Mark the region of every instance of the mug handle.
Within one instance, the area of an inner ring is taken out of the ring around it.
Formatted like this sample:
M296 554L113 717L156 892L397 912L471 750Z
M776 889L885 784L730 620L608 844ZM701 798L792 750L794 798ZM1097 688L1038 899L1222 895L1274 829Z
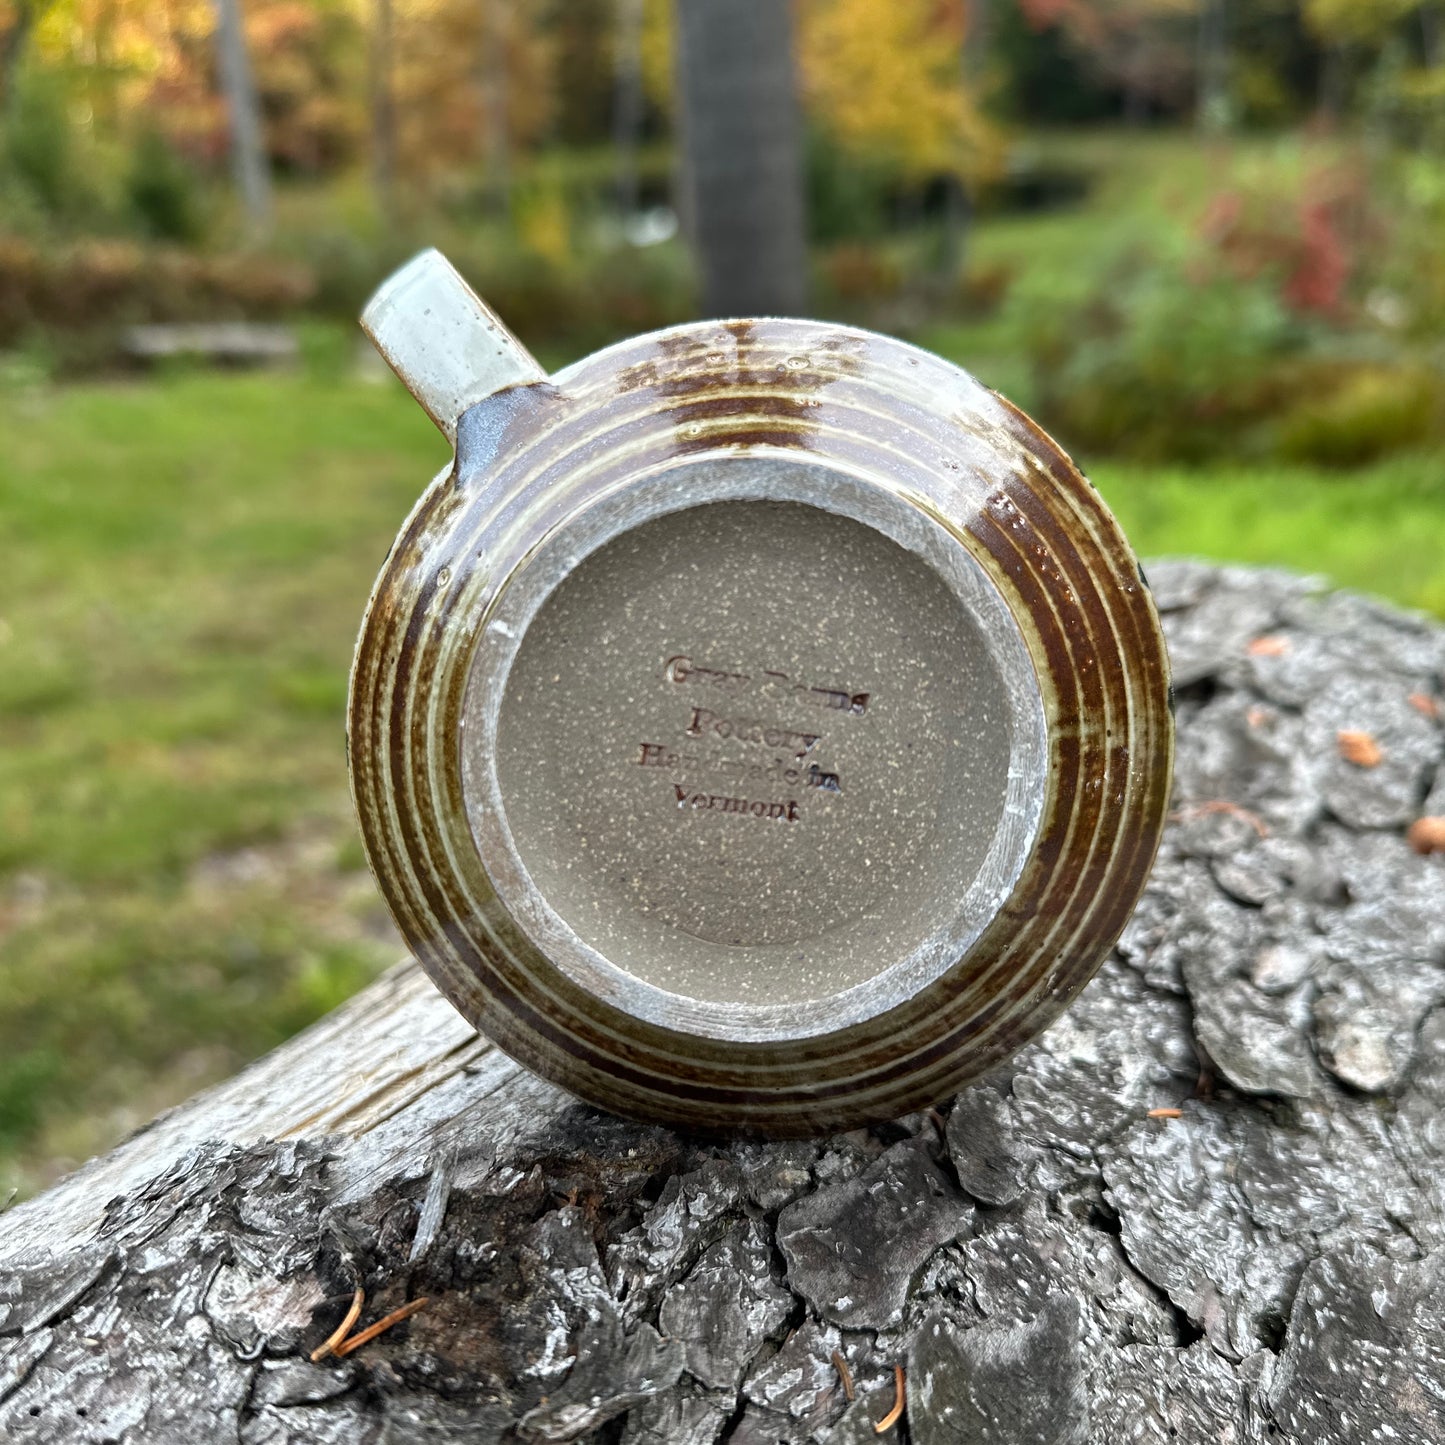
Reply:
M455 447L459 417L473 405L509 387L546 381L546 374L535 359L438 250L428 248L384 281L362 312L361 325L389 365Z

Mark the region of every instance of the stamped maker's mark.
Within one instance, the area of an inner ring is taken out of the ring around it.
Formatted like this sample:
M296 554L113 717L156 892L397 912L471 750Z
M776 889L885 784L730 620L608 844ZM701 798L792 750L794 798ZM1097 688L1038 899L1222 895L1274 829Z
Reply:
M680 784L673 784L677 806L698 811L713 811L774 821L797 822L799 818L797 801L755 800L699 792L689 793Z
M769 712L798 705L848 716L863 716L872 698L868 692L798 682L782 670L768 668L752 673L699 664L683 652L666 658L662 675L669 685L708 690L720 700L713 707L689 700L679 742L639 741L633 764L668 774L677 808L787 823L803 821L799 796L760 798L735 790L750 783L831 794L844 792L841 775L808 758L826 738L819 726L793 726L729 707L727 700L747 694ZM743 745L743 754L729 753L728 745ZM706 785L710 782L728 789L717 793Z
M764 667L757 675L696 664L687 654L677 654L665 660L664 675L670 683L717 688L730 695L738 695L751 690L775 702L790 701L821 709L864 714L871 699L870 693L832 686L813 685L793 679L784 671Z

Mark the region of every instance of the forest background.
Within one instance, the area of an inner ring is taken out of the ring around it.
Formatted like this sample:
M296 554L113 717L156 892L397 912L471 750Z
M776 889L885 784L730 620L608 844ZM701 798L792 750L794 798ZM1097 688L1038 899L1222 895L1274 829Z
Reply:
M699 314L698 236L684 146L674 4L653 0L0 0L0 1208L301 1027L365 983L401 952L361 860L347 795L341 732L349 649L371 579L410 503L447 454L419 409L359 347L353 317L376 282L421 245L439 245L548 366L619 337ZM956 360L1038 416L1085 466L1144 553L1181 552L1299 568L1445 616L1445 0L794 0L791 19L802 141L795 181L806 222L807 310L901 334ZM135 326L224 321L282 324L296 351L286 369L217 370L195 357L142 365Z

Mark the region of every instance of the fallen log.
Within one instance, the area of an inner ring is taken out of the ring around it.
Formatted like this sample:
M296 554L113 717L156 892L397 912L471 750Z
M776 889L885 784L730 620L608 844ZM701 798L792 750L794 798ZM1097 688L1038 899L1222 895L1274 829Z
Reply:
M9 1442L591 1442L595 1445L1105 1442L1441 1442L1445 1428L1445 865L1417 820L1445 815L1439 699L1445 691L1445 628L1288 575L1173 563L1150 568L1173 651L1180 702L1176 816L1143 904L1101 974L1049 1033L947 1107L869 1131L794 1144L714 1146L602 1114L529 1075L469 1030L408 963L307 1032L0 1220L0 1439Z

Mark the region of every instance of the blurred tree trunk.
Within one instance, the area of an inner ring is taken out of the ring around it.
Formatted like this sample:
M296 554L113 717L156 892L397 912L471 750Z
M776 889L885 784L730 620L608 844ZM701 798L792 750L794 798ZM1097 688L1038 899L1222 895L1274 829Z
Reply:
M797 315L807 304L807 268L799 108L796 95L790 6L781 0L678 0L677 13L679 100L696 249L702 274L704 309L713 316Z
M1122 114L1124 123L1131 127L1141 126L1148 116L1148 101L1145 88L1143 49L1140 38L1136 35L1125 39L1122 73L1123 101Z
M213 0L217 20L216 37L220 75L227 105L234 172L252 233L263 236L270 228L272 212L270 173L265 151L260 108L247 49L240 0Z
M1425 65L1429 68L1433 68L1445 61L1445 46L1442 46L1442 29L1439 7L1431 0L1420 7L1419 15L1421 34L1422 51Z
M674 103L672 107L671 125L673 142L670 171L671 200L678 219L679 231L694 255L698 255L695 209L695 189L692 176L688 119L681 95L683 83L680 29L674 12L673 61Z
M1321 118L1332 126L1336 124L1343 118L1348 81L1348 59L1344 43L1332 42L1326 44L1319 74L1318 110Z
M1229 97L1228 74L1229 65L1227 0L1202 0L1199 13L1196 110L1196 127L1204 133L1218 133L1227 129L1229 124Z
M959 281L966 262L969 236L973 213L972 199L966 182L958 173L946 177L944 197L943 228L939 279L947 292Z
M968 238L973 215L972 196L962 173L954 173L947 178L944 197L943 238L940 268L942 279L949 288L959 277L965 263ZM983 84L987 63L991 29L990 0L963 0L959 76L965 94L976 92Z
M645 0L618 0L615 43L616 47L613 122L613 140L616 159L616 195L619 211L625 217L635 212L639 203L639 181L638 158L644 112L642 65L642 42Z
M29 36L42 10L42 0L17 0L11 22L0 34L0 112L8 111L13 101L16 77Z
M507 18L507 0L483 0L484 25L480 81L484 129L486 187L492 204L499 212L505 208L510 188L511 157L510 128L508 115Z
M391 0L375 0L370 55L370 98L373 183L378 211L387 226L393 222L396 214L395 195L397 142L395 101L392 79L393 21Z

